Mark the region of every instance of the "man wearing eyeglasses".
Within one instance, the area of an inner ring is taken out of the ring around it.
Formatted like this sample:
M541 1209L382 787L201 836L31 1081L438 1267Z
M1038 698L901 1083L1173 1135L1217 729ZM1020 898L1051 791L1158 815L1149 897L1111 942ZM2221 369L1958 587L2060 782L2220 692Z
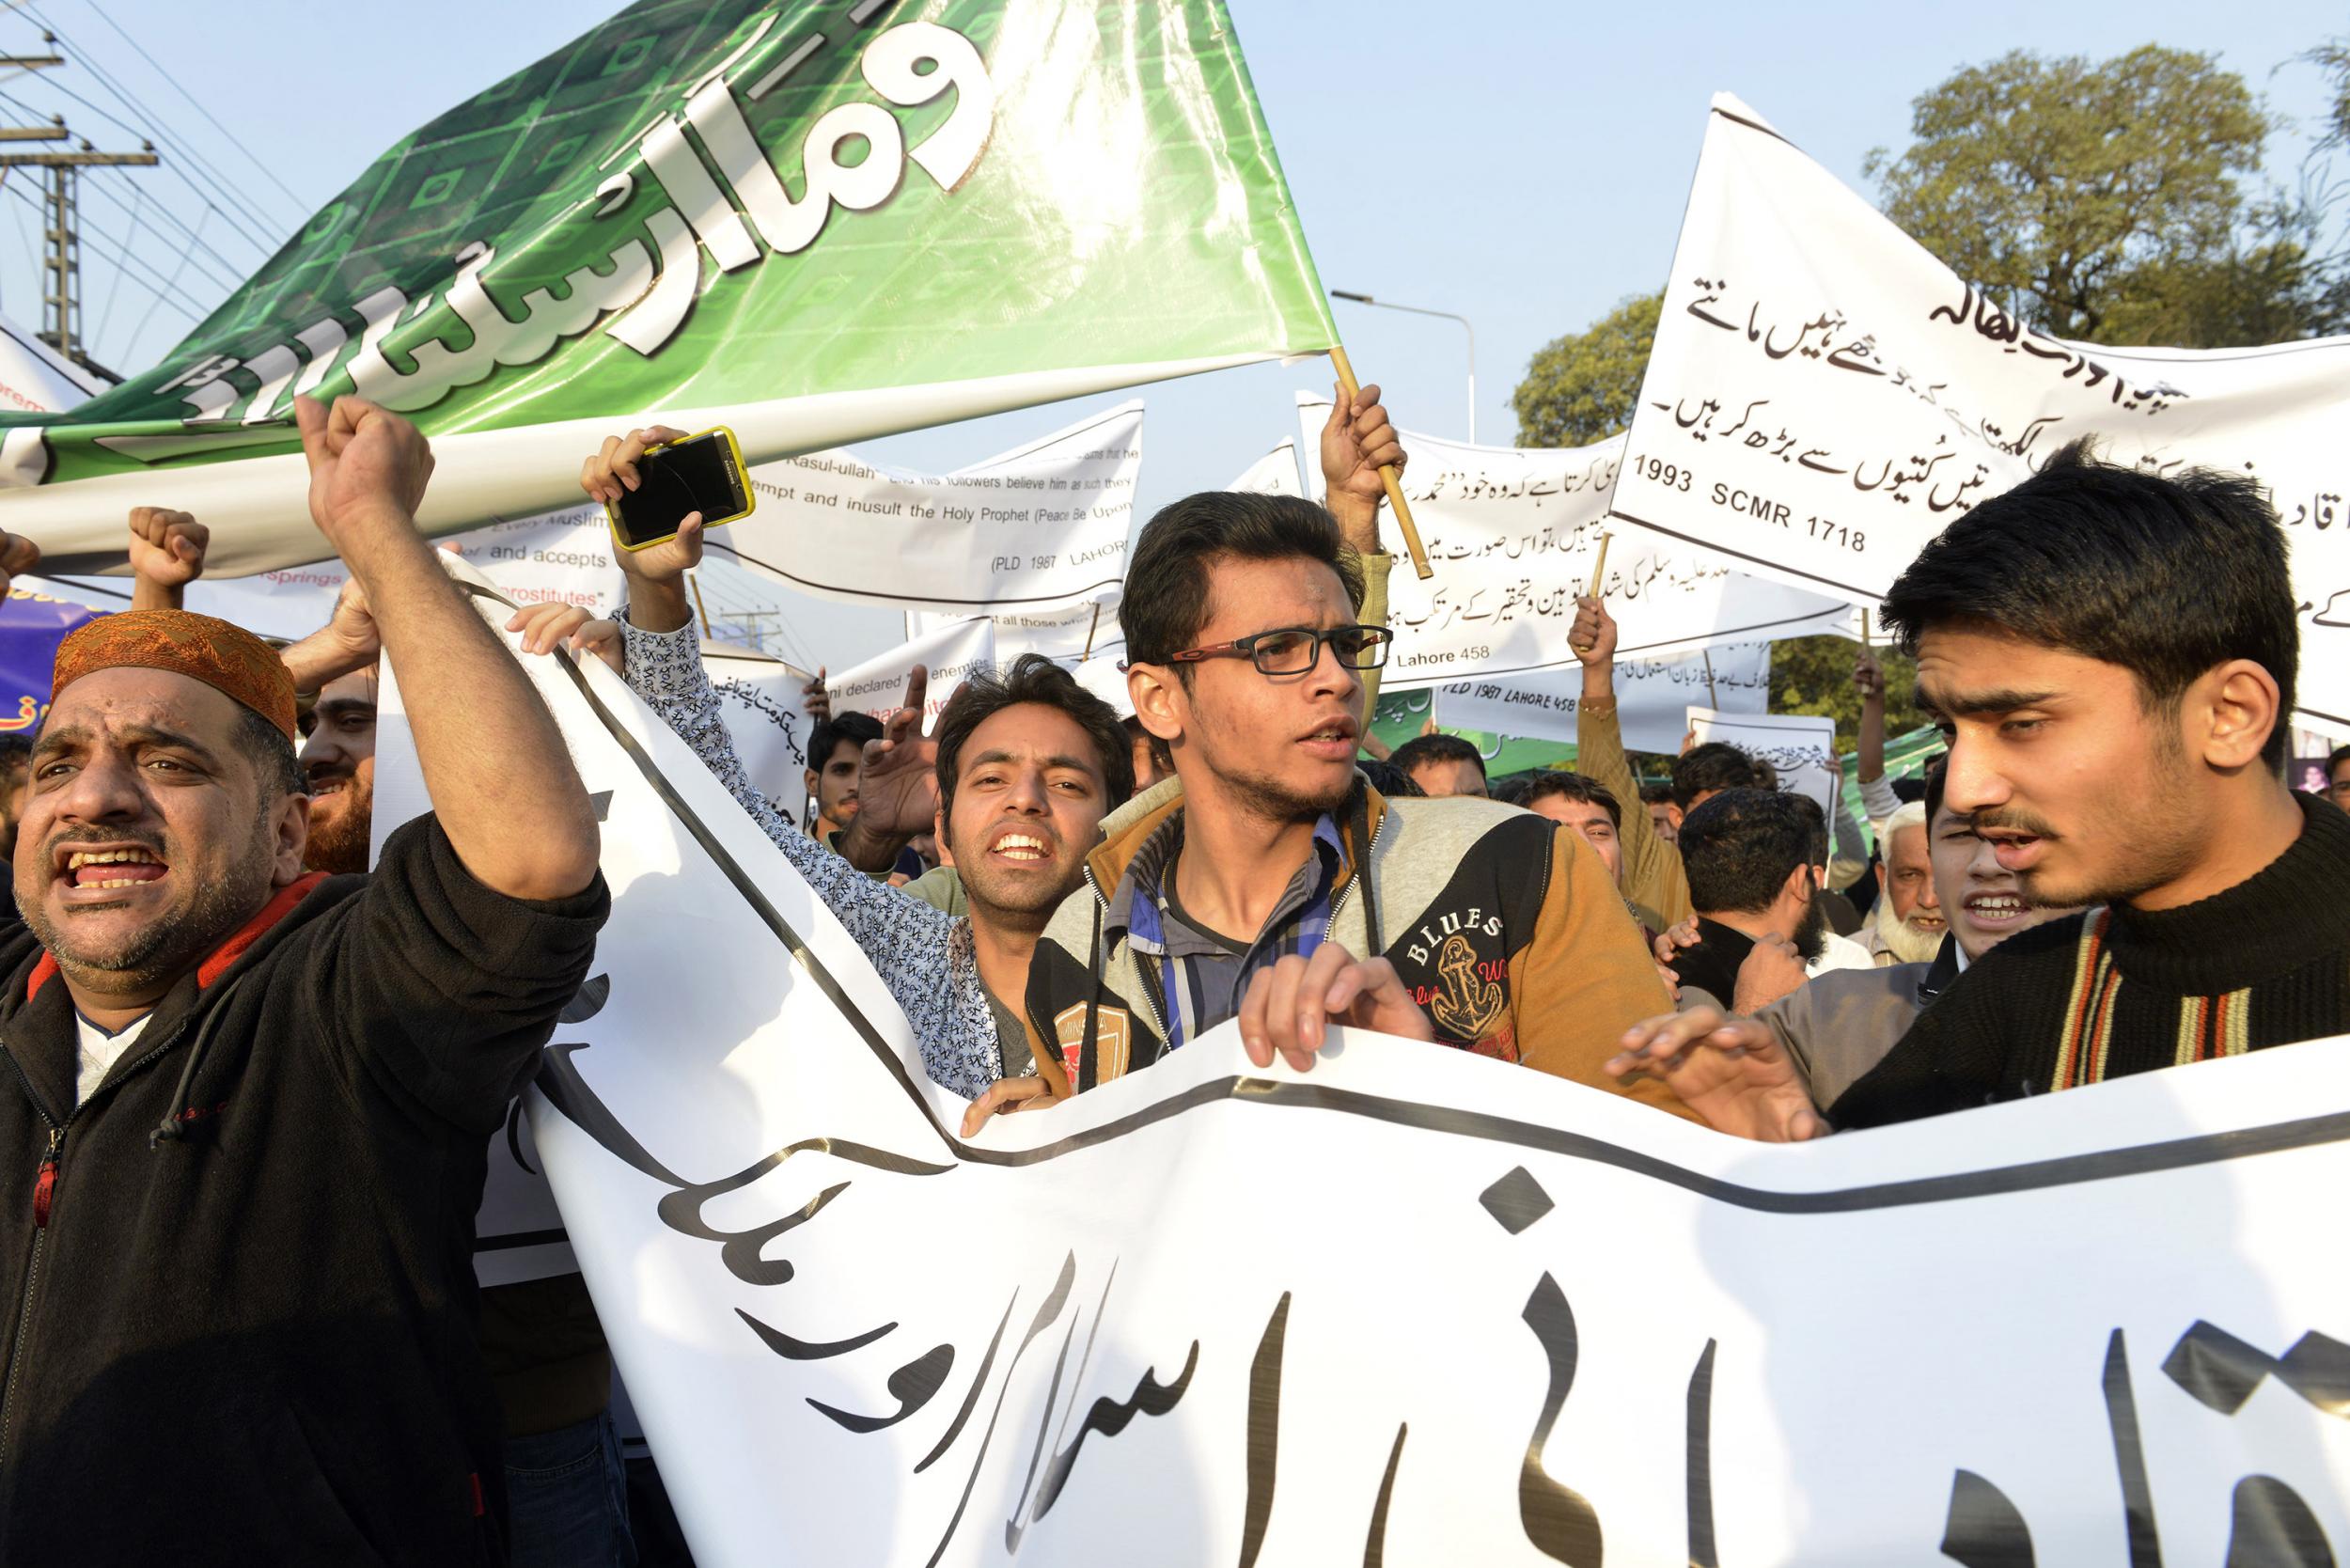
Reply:
M1600 1069L1627 1026L1668 998L1606 869L1581 837L1543 817L1480 799L1387 801L1355 772L1369 676L1386 657L1388 629L1359 623L1363 576L1329 511L1295 497L1208 492L1167 506L1144 529L1132 555L1120 614L1136 718L1173 756L1175 775L1106 819L1085 881L1058 909L1031 959L1026 1009L1038 1077L995 1085L975 1108L999 1110L1042 1104L1145 1067L1237 1015L1250 1057L1262 1067L1277 1049L1299 1069L1309 1067L1330 1019L1454 1046L1618 1090ZM1679 1111L1668 1090L1634 1097Z

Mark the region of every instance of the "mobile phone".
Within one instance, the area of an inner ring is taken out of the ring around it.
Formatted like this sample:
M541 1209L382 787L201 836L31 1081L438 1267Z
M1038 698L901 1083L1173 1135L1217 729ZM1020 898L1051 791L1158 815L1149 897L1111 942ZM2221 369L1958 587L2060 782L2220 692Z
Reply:
M648 449L638 461L639 486L605 505L616 542L622 550L636 552L674 537L682 521L692 512L700 511L705 528L718 526L750 514L756 505L733 431L722 426Z

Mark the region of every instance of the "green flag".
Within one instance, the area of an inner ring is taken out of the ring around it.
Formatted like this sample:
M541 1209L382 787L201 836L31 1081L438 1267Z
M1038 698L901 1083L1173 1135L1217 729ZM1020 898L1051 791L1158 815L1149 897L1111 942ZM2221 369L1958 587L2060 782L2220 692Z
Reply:
M436 533L575 501L578 461L604 435L631 424L731 425L754 462L1184 373L1327 349L1337 335L1222 0L1159 0L1073 11L1055 0L644 0L431 123L381 157L154 368L64 415L8 420L0 442L0 524L37 540L55 571L119 564L123 513L141 503L180 506L214 523L213 570L243 573L317 557L290 401L355 391L415 418L433 438L439 465L422 522Z

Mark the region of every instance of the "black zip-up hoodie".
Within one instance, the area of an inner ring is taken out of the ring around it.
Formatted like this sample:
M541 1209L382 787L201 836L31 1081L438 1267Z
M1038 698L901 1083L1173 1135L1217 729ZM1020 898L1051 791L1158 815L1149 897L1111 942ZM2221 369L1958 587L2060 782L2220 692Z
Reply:
M505 1561L499 1413L479 1359L470 1249L489 1137L588 971L609 899L601 879L576 898L537 905L502 897L473 879L430 817L394 833L375 874L297 883L164 1000L99 1088L76 1108L76 1023L66 985L24 926L0 932L0 1561L14 1563L466 1564Z

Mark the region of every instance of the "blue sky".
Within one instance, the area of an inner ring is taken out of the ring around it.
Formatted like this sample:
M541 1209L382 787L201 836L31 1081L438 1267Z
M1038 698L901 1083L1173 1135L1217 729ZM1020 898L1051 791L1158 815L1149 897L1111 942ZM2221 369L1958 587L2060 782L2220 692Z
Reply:
M1978 5L1960 14L1883 5L1590 7L1526 0L1442 8L1402 0L1229 0L1325 285L1469 315L1478 329L1478 433L1491 445L1513 438L1508 398L1533 350L1664 277L1713 90L1736 91L1814 156L1856 184L1870 147L1905 144L1910 100L1954 70L2017 47L2106 57L2147 41L2218 54L2282 113L2313 124L2323 105L2316 71L2282 61L2350 24L2339 5L2277 0L2251 7L2152 0ZM90 75L93 62L135 93L264 209L306 215L409 128L573 37L603 13L598 4L410 0L373 12L260 0L222 8L143 0L32 0L30 8L86 53L55 82L111 106ZM1320 363L1239 370L1149 388L1143 506L1227 481L1291 429L1291 388L1317 384ZM1455 437L1467 429L1464 337L1456 324L1339 304L1336 314L1359 371L1386 384L1401 422ZM868 448L883 461L942 469L976 460L1117 399L1100 399L905 436ZM110 269L93 257L85 269L101 353L134 372L169 346L187 324L163 309L135 336L149 296L126 285L109 307ZM24 238L0 222L0 313L37 326L40 295ZM75 129L114 149L129 138L54 90L20 77L0 86L30 105L64 109ZM268 163L268 179L133 53L107 19L136 39L224 127ZM118 175L92 218L118 235L155 221ZM28 52L39 31L24 10L0 22L0 47ZM220 273L254 256L221 227L207 226ZM2272 173L2289 174L2304 141L2289 134L2272 143ZM180 248L150 239L139 248L166 269ZM4 210L39 243L28 212L8 200ZM201 306L227 290L198 286L183 279Z

